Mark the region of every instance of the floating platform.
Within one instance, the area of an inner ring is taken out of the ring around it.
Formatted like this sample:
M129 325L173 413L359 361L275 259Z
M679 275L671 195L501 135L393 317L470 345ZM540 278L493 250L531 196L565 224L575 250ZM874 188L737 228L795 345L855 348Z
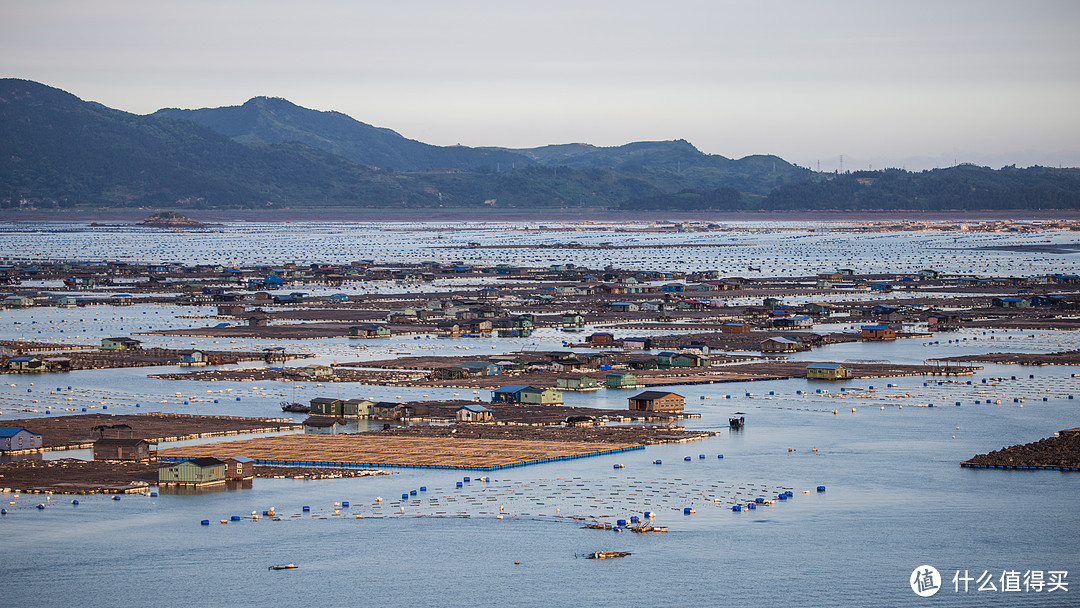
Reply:
M962 462L960 467L969 468L998 469L1033 470L1045 470L1068 471L1080 471L1080 467L1048 465L1007 465L979 464L968 462Z
M158 451L158 460L166 462L206 456L221 458L242 454L263 465L322 467L391 467L437 469L461 469L489 471L645 449L645 445L584 442L569 442L499 439L466 439L435 437L399 437L368 434L342 435L307 434L256 438L241 441L185 446Z

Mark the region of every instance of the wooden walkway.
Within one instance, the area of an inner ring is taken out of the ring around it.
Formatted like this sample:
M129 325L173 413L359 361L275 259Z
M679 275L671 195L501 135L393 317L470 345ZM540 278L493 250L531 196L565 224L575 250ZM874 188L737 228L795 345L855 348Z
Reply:
M365 467L388 467L493 470L643 449L643 445L627 444L485 439L390 437L367 434L333 435L306 434L256 438L239 441L178 447L157 451L160 461L175 461L198 457L227 458L233 456L245 456L265 465Z

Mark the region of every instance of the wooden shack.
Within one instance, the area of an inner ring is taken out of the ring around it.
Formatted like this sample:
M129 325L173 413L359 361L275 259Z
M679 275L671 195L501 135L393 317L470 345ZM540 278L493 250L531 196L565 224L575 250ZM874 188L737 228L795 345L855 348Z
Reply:
M807 366L807 379L820 379L831 380L846 379L848 376L848 371L843 365L834 363L812 363Z
M639 411L652 411L674 413L680 413L684 412L685 398L677 393L659 391L645 391L629 398L629 409Z
M158 468L160 485L183 485L199 487L226 483L226 463L216 458L208 457L202 457L164 465Z
M344 415L344 401L340 399L318 397L310 400L310 414L314 416L326 416L339 417Z
M254 476L254 460L244 456L233 456L224 460L226 467L226 471L225 475L227 479L252 479Z
M136 461L150 461L152 456L150 442L140 438L100 438L93 443L93 460Z
M461 407L455 410L455 420L458 422L489 422L493 420L494 416L494 411L479 405L469 404Z
M868 325L861 327L861 335L863 339L875 341L887 341L896 339L896 332L893 328L886 325Z

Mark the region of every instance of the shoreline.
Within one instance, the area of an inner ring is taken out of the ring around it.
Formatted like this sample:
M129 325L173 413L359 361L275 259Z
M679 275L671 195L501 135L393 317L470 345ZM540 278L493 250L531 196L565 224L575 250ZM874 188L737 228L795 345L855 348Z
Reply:
M626 222L627 211L598 209L504 210L458 208L450 209L421 209L397 210L326 207L322 208L282 208L270 210L212 209L181 209L183 213L198 216L191 218L204 223L223 222L291 222L298 214L304 217L303 221L344 222L387 221L416 222L460 222L599 221ZM857 221L973 221L1080 219L1080 210L1017 210L955 211L791 211L763 211L759 212L731 211L668 212L660 211L638 211L633 213L634 222L677 221ZM62 224L96 221L124 221L136 226L149 215L175 209L159 208L108 209L91 208L64 210L64 219L58 221L56 210L0 211L0 223L47 222ZM478 220L478 211L483 211L483 218Z

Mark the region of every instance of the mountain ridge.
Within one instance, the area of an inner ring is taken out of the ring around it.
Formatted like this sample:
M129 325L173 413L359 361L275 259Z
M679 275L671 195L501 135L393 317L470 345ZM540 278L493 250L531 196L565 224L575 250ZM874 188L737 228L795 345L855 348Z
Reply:
M340 112L309 110L277 97L254 97L243 105L197 110L163 109L148 115L126 113L34 81L0 78L0 209L150 206L189 208L326 207L400 209L466 208L487 209L731 210L736 211L833 209L1080 209L1080 169L999 169L958 167L914 173L904 171L821 174L791 164L774 155L755 155L734 159L702 153L687 140L636 142L606 148L578 142L523 149L439 147L403 137L395 131L362 123Z

